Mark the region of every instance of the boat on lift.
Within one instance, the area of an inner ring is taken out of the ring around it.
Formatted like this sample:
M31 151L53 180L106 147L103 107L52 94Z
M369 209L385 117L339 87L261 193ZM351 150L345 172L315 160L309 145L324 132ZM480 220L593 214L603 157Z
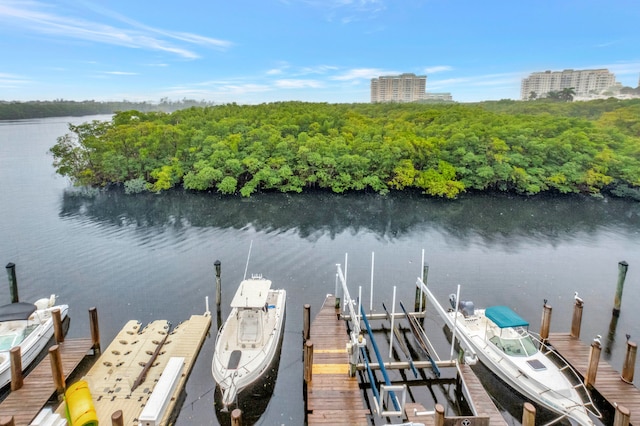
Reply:
M0 306L0 388L3 388L11 382L11 361L10 350L15 347L20 347L22 367L23 371L28 369L31 364L43 350L54 334L53 318L52 314L55 309L59 309L62 321L68 316L69 305L56 305L56 296L51 294L51 298L40 299L34 303L16 302Z
M259 275L242 281L231 303L231 312L219 331L216 342L212 363L212 374L221 391L223 410L228 410L229 406L237 402L237 397L240 392L258 380L269 368L279 350L285 315L286 290L282 289L271 289L272 282Z
M504 306L494 306L483 309L475 309L473 302L464 302L456 303L456 295L452 294L450 300L452 307L447 314L449 328L463 336L466 345L470 345L480 361L504 382L524 396L558 414L559 419L565 418L582 425L594 425L591 415L600 418L601 414L595 406L588 391L573 368L552 348L548 346L528 330L529 323L508 307Z

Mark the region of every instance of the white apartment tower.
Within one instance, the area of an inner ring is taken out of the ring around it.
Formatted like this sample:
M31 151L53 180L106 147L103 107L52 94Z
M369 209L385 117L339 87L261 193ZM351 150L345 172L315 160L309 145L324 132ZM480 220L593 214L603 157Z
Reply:
M615 75L611 73L606 69L584 70L574 70L569 69L562 71L549 71L532 73L529 77L522 80L521 89L521 100L529 100L532 92L534 92L538 98L547 96L545 95L552 91L561 91L566 88L574 88L576 97L586 97L599 94L617 85Z
M383 76L371 79L371 103L384 102L412 102L426 99L426 85L427 75L417 76L412 73L405 73L395 76Z

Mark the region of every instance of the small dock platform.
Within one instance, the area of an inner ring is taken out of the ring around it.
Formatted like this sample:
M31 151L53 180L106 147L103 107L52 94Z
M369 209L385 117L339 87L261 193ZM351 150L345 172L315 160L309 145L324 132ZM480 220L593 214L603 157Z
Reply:
M640 425L640 392L634 384L624 382L621 378L621 374L605 361L599 359L597 373L594 388L607 402L613 406L615 404L622 405L630 411L630 424L636 425ZM563 357L567 360L581 376L585 377L587 373L591 346L583 342L578 338L574 337L569 333L550 333L548 341L557 351Z
M486 391L475 373L469 365L463 364L458 365L463 388L465 388L469 399L469 403L476 417L488 417L491 425L500 425L507 426L507 423Z
M164 320L153 321L141 330L141 324L134 320L128 322L83 378L89 385L97 416L100 424L111 424L112 415L118 410L122 411L123 426L138 425L138 419L171 357L184 357L184 363L180 376L163 418L158 424L167 424L186 382L211 325L211 317L208 313L203 315L194 315L170 331L170 324ZM57 410L57 414L63 414L65 410L64 403ZM133 389L135 383L142 378L141 384Z
M364 405L357 377L350 377L348 357L346 347L349 337L345 321L339 319L339 312L335 308L335 296L328 294L321 309L311 324L310 331L310 340L313 344L312 380L307 383L306 398L306 416L308 425L320 425L324 424L341 425L367 425L370 412Z
M47 355L24 379L23 385L20 389L10 392L0 405L0 417L9 417L13 416L15 425L28 425L56 392L55 386L52 376L51 364ZM68 339L58 344L64 376L66 380L75 370L92 348L92 340L88 337L78 339Z

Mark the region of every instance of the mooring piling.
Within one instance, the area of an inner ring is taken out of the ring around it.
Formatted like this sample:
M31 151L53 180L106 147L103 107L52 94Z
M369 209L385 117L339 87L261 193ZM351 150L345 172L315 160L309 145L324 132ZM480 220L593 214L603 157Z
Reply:
M578 298L576 293L575 299L575 303L574 308L570 336L578 339L580 336L581 323L584 303L582 299Z
M621 378L624 382L631 384L633 382L637 349L637 345L629 340L630 336L627 333L627 349L625 359L623 365L622 371Z
M622 261L618 263L618 274L617 287L614 301L613 316L619 316L621 305L623 289L627 271L629 266L626 261Z
M414 312L422 312L426 307L426 295L419 286L416 286L414 308ZM427 280L429 269L429 264L423 264L423 272L422 281L426 286Z
M22 371L22 366L21 347L18 345L10 349L11 371L11 392L20 389L23 385L23 381L24 379Z
M214 263L216 278L216 306L218 310L220 310L221 302L221 264L220 260L216 260Z
M98 320L98 315L97 310L94 306L89 309L90 323L90 331L91 335L92 347L94 354L98 355L101 353L100 340L100 336Z
M594 339L591 345L589 356L587 372L584 380L585 384L588 388L592 388L595 384L601 351L601 346L600 342Z
M64 398L64 394L66 386L65 379L60 351L60 347L56 344L49 348L49 353L51 365L52 375L56 392L58 399L58 401L62 401Z
M11 303L19 303L18 287L15 268L17 266L11 262L6 265L9 282L10 289Z
M522 422L522 426L535 426L536 408L529 402L525 402L523 406Z
M546 298L544 301L542 318L541 322L540 335L542 341L545 342L548 340L552 313L552 308L547 303Z
M118 410L113 413L112 414L111 418L112 426L124 426L123 410Z
M616 403L616 407L613 426L629 426L630 422L630 410L623 406Z

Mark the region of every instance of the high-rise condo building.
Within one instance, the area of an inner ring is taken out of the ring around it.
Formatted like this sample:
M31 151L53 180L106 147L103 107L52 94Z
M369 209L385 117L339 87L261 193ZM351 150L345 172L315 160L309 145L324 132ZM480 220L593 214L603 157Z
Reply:
M569 69L562 71L549 71L532 73L529 77L522 80L521 89L521 99L526 100L544 97L550 92L559 92L566 88L573 88L575 93L575 97L586 97L597 95L614 87L621 86L616 81L615 75L606 69L584 70L574 70Z
M384 102L412 102L426 99L426 85L427 75L417 76L412 73L402 73L404 74L393 76L383 76L371 79L371 103Z

